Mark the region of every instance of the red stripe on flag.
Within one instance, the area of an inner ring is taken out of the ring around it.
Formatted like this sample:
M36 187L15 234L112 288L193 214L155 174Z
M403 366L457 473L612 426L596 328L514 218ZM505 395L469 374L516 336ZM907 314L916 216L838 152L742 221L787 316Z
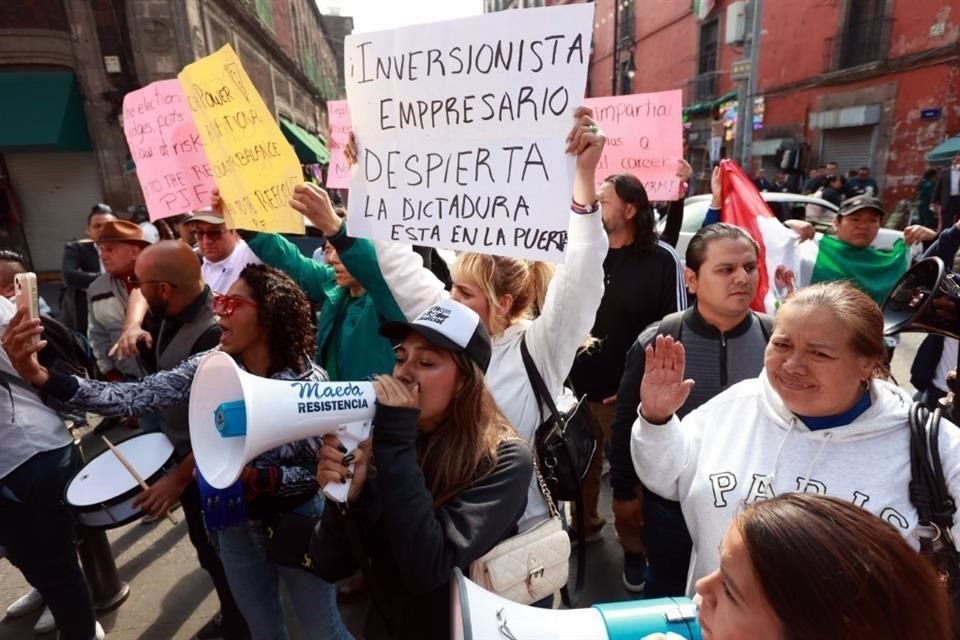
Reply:
M753 182L734 161L725 159L720 162L722 192L721 221L738 226L746 230L759 245L758 268L760 277L757 293L751 305L752 309L761 312L765 311L764 301L769 290L770 276L767 272L765 243L758 222L758 216L775 217Z

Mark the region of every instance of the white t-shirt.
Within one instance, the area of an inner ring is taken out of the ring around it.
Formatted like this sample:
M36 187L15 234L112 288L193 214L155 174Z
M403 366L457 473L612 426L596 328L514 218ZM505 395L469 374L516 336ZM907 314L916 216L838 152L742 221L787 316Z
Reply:
M52 410L43 404L38 394L30 389L12 382L7 382L10 391L0 386L0 480L36 454L60 448L70 443L72 439L60 417ZM4 332L16 309L13 303L0 295L0 335ZM0 368L4 373L19 377L2 348L0 348Z
M204 258L201 270L203 280L214 293L226 294L229 289L238 278L242 270L249 264L261 264L262 262L249 247L246 242L241 239L230 256L218 262L211 262Z

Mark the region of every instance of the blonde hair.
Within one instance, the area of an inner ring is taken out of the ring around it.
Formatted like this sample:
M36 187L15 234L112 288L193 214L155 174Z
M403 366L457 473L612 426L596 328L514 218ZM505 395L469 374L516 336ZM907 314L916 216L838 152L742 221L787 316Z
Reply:
M815 284L801 288L787 297L782 306L803 304L817 309L831 312L839 324L848 330L851 336L850 343L853 350L858 356L876 361L871 378L890 379L890 373L885 361L887 353L883 337L884 325L883 315L878 305L870 297L847 281L834 281Z
M548 287L556 268L551 264L514 258L476 253L464 253L459 255L453 265L452 274L455 281L464 278L476 283L488 302L492 315L499 312L505 319L508 327L519 319L539 316L543 307ZM503 295L511 295L513 301L509 309L502 309L499 300ZM485 324L489 327L491 318L485 318Z
M517 433L500 411L486 385L483 371L462 352L450 352L464 378L464 385L453 397L447 418L437 429L418 440L419 456L428 489L433 497L433 509L437 510L474 482L492 473L497 463L499 445L505 440L518 438Z

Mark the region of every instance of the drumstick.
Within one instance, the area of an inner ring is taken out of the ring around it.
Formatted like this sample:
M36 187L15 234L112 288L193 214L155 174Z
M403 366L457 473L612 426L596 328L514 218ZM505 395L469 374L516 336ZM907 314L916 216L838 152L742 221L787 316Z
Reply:
M101 435L102 439L110 450L144 490L148 490L149 486L125 457L106 436ZM171 512L167 511L165 515L172 524L176 525L178 522Z

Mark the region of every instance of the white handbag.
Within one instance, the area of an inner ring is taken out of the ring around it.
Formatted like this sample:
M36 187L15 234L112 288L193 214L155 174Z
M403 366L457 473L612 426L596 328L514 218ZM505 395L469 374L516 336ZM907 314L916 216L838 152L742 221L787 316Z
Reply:
M470 564L469 578L485 589L520 604L530 604L546 598L567 585L571 547L568 534L564 531L560 517L534 459L534 470L542 493L550 509L550 517L524 532L503 541L482 557Z

